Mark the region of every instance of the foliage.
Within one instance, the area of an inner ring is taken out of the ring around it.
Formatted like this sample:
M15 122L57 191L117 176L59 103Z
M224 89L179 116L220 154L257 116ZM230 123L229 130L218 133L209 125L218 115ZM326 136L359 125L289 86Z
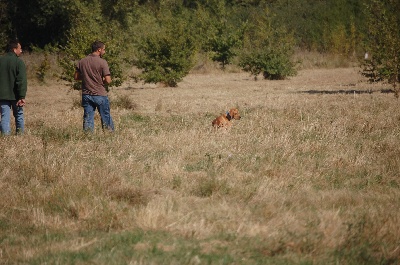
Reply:
M5 39L19 37L24 49L36 46L42 48L49 44L60 45L60 64L63 70L62 78L73 84L72 76L76 61L86 55L88 47L93 40L99 39L107 43L107 52L105 56L112 70L114 85L120 85L124 79L124 64L133 62L143 70L141 77L146 82L163 82L174 86L190 69L194 51L208 52L212 60L220 63L222 67L235 62L236 57L246 61L257 58L257 54L269 62L267 76L272 78L292 74L281 67L293 68L290 58L293 48L297 47L306 50L339 55L347 58L364 53L366 47L374 59L371 63L380 75L386 75L385 79L393 79L394 73L390 73L385 65L390 61L385 56L399 60L395 50L381 47L396 47L396 39L389 36L398 36L398 27L382 26L383 25L399 25L399 3L394 0L386 0L381 3L375 0L368 0L368 12L362 12L364 0L315 1L311 0L234 0L230 1L208 0L193 1L183 0L101 0L52 0L10 1L0 0L0 44L5 44ZM261 29L260 34L249 34L248 30L253 30L257 28ZM262 29L260 21L264 21L269 30ZM392 62L390 68L395 69L396 62ZM381 56L374 49L382 50ZM153 44L156 50L150 51ZM289 33L287 37L282 29ZM285 73L280 76L277 72Z
M256 77L262 72L264 79L276 80L280 80L284 79L289 76L292 76L296 74L295 65L287 54L282 53L278 51L263 49L257 49L259 50L254 50L248 53L243 53L239 64L245 72L249 72Z
M297 46L312 51L338 53L346 55L352 55L357 45L361 38L362 33L364 29L365 20L361 11L363 0L338 0L334 1L324 0L320 1L306 0L299 1L293 0L276 0L271 6L271 12L276 14L276 19L279 24L284 25L293 32Z
M146 83L156 83L160 82L172 87L175 87L182 78L188 74L193 63L192 60L194 53L194 45L189 36L178 36L174 34L170 35L167 33L161 33L160 35L156 34L155 35L146 37L139 45L138 58L134 64L143 72L138 76Z
M214 61L220 63L223 70L227 64L231 64L233 59L237 55L237 51L240 47L242 43L243 27L236 27L235 23L228 18L232 18L231 13L232 9L226 6L223 1L219 1L209 12L212 14L214 13L219 15L215 15L213 20L210 24L206 31L207 32L206 41L204 45L204 50L210 53L210 58Z
M175 87L182 78L188 74L193 64L193 59L195 54L196 48L195 42L189 31L189 26L178 16L168 16L164 17L160 17L155 26L152 28L156 29L137 41L137 58L133 64L143 71L139 76L139 79L144 80L145 83L156 83L161 82L168 86Z
M119 47L118 38L112 32L115 26L111 24L106 25L105 21L100 17L100 5L97 6L97 10L94 6L81 5L75 8L80 12L75 19L74 26L68 33L67 38L68 40L65 46L61 46L59 63L62 68L61 79L69 82L74 89L80 89L81 85L80 81L75 81L73 78L77 61L91 53L91 44L96 40L102 40L106 45L107 51L104 58L108 61L113 81L109 86L117 86L121 85L123 80L121 67L121 59L119 56ZM87 25L91 25L91 27L87 27Z
M326 41L329 45L329 51L335 54L346 55L350 55L354 53L355 49L355 38L356 40L355 33L355 27L353 23L350 27L350 32L348 35L345 25L341 24L332 30L330 36L326 38L330 39Z
M82 26L75 26L69 33L68 40L66 45L61 47L61 51L59 59L59 63L62 69L62 72L60 78L66 81L71 84L74 89L81 89L81 83L74 80L74 74L76 66L77 61L82 58L89 54L91 50L90 45L94 38L96 34L91 34L89 28Z
M27 1L19 0L14 1L8 1L8 10L9 20L13 26L9 30L10 35L19 37L18 38L24 46L34 45L42 48L47 44L52 44L66 41L65 40L65 32L71 28L72 17L73 17L75 10L72 8L78 0L65 1L63 0L31 0Z
M82 13L81 8L86 9L91 5L94 9L94 13L105 22L117 22L122 26L117 30L122 35L132 33L132 28L139 14L137 10L144 10L148 13L158 13L161 6L169 15L177 15L167 11L171 9L180 9L202 15L206 20L197 20L204 25L198 24L197 36L209 33L209 26L215 25L215 21L226 22L228 27L235 28L235 22L231 20L235 10L240 9L244 10L254 8L262 9L267 6L275 16L277 23L284 25L294 33L296 44L303 48L322 51L330 51L342 44L344 48L356 41L355 45L360 45L359 41L366 28L364 15L361 11L363 0L342 0L332 1L324 0L320 1L306 0L275 0L271 1L249 0L221 1L214 0L188 1L168 0L158 1L102 0L88 0L84 1L76 0L53 0L7 1L1 0L0 5L0 16L1 24L0 33L9 37L18 36L23 43L35 45L43 48L48 43L60 43L65 45L68 40L68 33L75 25L77 15ZM259 12L257 15L266 15ZM351 26L356 30L352 32Z
M395 0L386 0L384 1L372 0L366 9L368 18L368 37L366 49L372 57L364 62L364 74L371 74L376 77L375 79L388 80L393 86L395 92L395 96L399 98L399 88L397 88L397 83L399 82L400 70L400 32L399 28L392 25L399 25L400 21L400 16L397 14L400 7L400 3Z
M36 69L36 76L39 81L39 82L44 83L45 79L46 76L50 68L50 64L48 58L48 54L46 53L44 53L44 58L41 62L40 64Z
M138 5L136 1L128 0L118 0L106 1L102 0L101 3L102 14L106 21L115 21L119 23L123 28L129 27L131 21L136 14L135 10L138 9Z
M220 63L222 68L225 68L225 65L229 64L231 62L231 58L235 56L236 54L232 49L235 45L237 43L233 35L228 33L227 36L223 36L221 31L219 33L209 40L208 46L209 46L207 50L211 52L212 53L211 58L212 60Z
M0 3L0 49L1 49L5 48L7 41L9 32L10 24L11 24L9 20L7 12L8 2L1 0Z
M293 53L293 39L290 33L283 28L276 25L273 25L271 16L262 17L256 16L256 20L249 22L250 26L245 30L245 38L243 50L239 59L239 66L245 71L249 72L256 77L261 73L267 79L279 80L296 74L295 64L292 60L291 57ZM264 13L268 14L268 10Z
M209 38L208 43L206 50L207 51L211 52L211 58L212 60L220 63L222 68L224 69L226 65L231 64L233 58L237 55L236 51L241 43L241 39L240 32L235 32L235 30L226 26L218 28L216 32L213 36Z

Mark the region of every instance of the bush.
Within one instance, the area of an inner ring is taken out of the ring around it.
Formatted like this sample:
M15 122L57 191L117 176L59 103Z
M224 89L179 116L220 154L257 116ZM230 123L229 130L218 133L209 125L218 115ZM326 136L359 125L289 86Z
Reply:
M210 7L210 13L214 14L210 20L210 25L202 30L207 32L206 40L203 49L209 53L212 60L219 63L224 70L226 65L231 64L238 51L242 44L243 36L243 25L242 21L234 16L235 10L232 8L225 5L223 1L219 1L214 7Z
M48 59L48 54L46 53L44 53L44 58L41 62L40 64L36 69L36 77L40 83L44 83L45 81L45 77L47 76L48 72L50 69L50 63Z
M190 33L185 21L174 16L171 16L165 19L161 18L159 25L155 26L153 31L138 41L137 48L138 57L133 64L143 71L138 77L146 83L156 83L160 82L168 86L173 87L177 86L177 83L181 81L183 77L187 75L193 65L193 60L196 49L195 42Z
M368 28L367 50L372 55L372 59L364 61L363 70L363 74L370 77L372 76L374 80L386 80L393 85L396 97L399 97L399 89L397 86L400 76L400 33L397 27L392 26L400 23L400 16L397 11L400 7L400 3L395 0L386 0L382 1L374 0L367 6Z
M237 54L235 50L240 43L240 39L236 34L229 32L223 33L226 31L221 31L211 38L208 43L207 51L211 52L211 59L215 62L217 62L221 64L222 69L224 69L226 65L231 64L232 60Z
M280 80L290 76L296 75L297 72L295 68L296 64L291 58L294 52L294 39L290 33L285 30L285 28L272 24L272 16L268 16L268 10L264 11L267 15L263 17L252 15L256 18L248 23L248 27L244 30L244 44L243 49L239 57L239 66L245 71L250 72L256 78L261 72L266 79Z
M8 16L5 11L4 13L3 11L0 14L1 14L0 19L0 48L3 53L3 49L6 48L9 31L10 27L11 29L11 24L9 20ZM9 5L4 1L0 1L0 10L5 10L7 9L7 5Z
M264 79L276 80L280 80L284 79L289 76L294 76L297 72L295 68L295 64L291 62L290 57L286 54L282 53L278 51L268 50L254 50L242 55L240 59L239 65L244 71L249 72L256 77L262 72Z

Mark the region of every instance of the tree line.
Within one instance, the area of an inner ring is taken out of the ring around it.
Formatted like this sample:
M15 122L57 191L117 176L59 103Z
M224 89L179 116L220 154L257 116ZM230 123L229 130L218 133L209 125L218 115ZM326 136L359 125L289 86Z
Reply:
M295 49L337 54L347 57L360 58L367 52L375 58L366 62L375 74L387 79L398 77L399 70L400 2L395 0L247 0L31 0L0 0L0 44L4 45L9 38L18 38L26 49L58 54L63 71L61 78L71 81L74 62L89 53L90 43L98 38L107 44L107 55L115 81L114 85L118 85L126 78L123 71L125 65L134 65L143 71L136 77L147 82L162 82L174 87L190 70L196 57L205 56L218 63L223 68L230 64L235 64L256 76L260 74L269 79L280 79L296 74L296 63L292 58Z

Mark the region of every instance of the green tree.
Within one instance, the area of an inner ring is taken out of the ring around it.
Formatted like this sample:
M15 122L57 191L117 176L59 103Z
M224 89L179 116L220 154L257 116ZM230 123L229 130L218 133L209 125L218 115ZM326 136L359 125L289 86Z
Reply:
M216 62L220 63L223 70L227 64L231 64L233 59L237 55L237 51L241 44L241 32L237 32L232 28L228 26L224 26L217 29L215 34L208 38L208 42L206 47L206 51L210 52L211 59Z
M400 28L397 26L400 25L400 15L398 11L400 10L400 2L397 0L371 0L366 9L368 20L368 33L366 43L366 49L371 57L371 58L364 63L366 68L373 69L374 73L378 78L389 81L393 86L397 99L399 96L399 89L396 84L399 82L400 68Z
M0 48L2 53L4 51L2 50L6 45L9 34L10 29L11 25L8 14L8 2L4 0L0 0Z
M74 5L74 0L69 1L61 0L31 0L27 1L23 0L15 0L13 1L8 1L8 10L7 10L10 22L11 22L10 35L18 37L23 46L33 45L42 48L47 44L56 44L65 40L64 35L71 26L70 19L72 14L72 9L69 8Z
M223 1L215 0L210 0L206 1L184 1L188 4L192 6L190 20L188 21L192 35L195 39L196 43L200 51L208 53L208 57L214 61L219 63L223 66L233 63L233 59L242 45L243 37L243 30L246 23L246 15L241 14L248 8L240 6L238 8L233 5L228 4Z
M303 49L322 52L337 53L348 53L352 56L356 47L352 47L362 38L360 36L364 29L365 20L364 15L361 11L364 0L321 0L317 1L313 0L276 0L270 5L271 11L276 15L274 19L281 25L283 25L294 34L296 45Z
M212 17L210 25L207 29L202 28L207 32L206 39L203 49L208 52L210 57L214 62L218 62L224 70L226 65L231 64L233 59L237 54L238 50L242 44L243 31L243 27L236 25L232 15L233 8L226 5L223 1L219 1L214 5L209 7L209 11ZM240 25L240 22L236 23Z
M239 57L239 66L245 71L249 72L256 77L262 72L264 79L283 79L289 76L294 76L297 72L295 68L296 64L291 58L294 52L294 37L284 27L273 24L273 19L268 10L264 10L264 16L258 14L260 10L254 10L254 13L248 27L245 31L244 44L243 49Z
M186 15L177 10L168 10L167 7L163 7L162 14L156 14L157 20L154 25L149 25L152 30L148 32L137 41L137 57L133 64L143 71L138 77L146 83L156 83L161 82L168 86L175 87L181 81L183 77L187 75L193 65L193 61L196 50L196 45L194 39L190 33L190 27L185 19Z

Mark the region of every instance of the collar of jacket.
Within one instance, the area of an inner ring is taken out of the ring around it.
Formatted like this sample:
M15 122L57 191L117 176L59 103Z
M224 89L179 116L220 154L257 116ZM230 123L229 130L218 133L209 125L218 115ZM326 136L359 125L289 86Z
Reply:
M17 55L13 52L7 52L6 55L10 56L14 56L13 55L17 57Z

